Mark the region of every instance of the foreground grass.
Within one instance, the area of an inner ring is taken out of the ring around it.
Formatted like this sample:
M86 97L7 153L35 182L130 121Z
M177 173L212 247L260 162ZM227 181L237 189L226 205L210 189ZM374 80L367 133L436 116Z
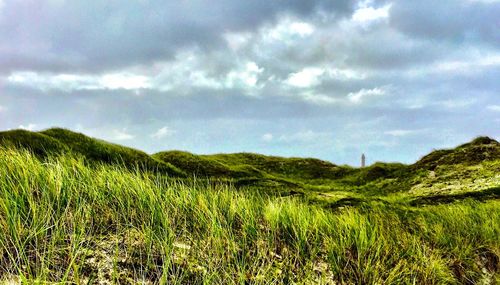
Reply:
M360 284L470 284L499 282L500 230L500 203L497 199L486 202L467 200L458 203L415 207L374 202L357 207L327 208L305 202L299 198L266 196L255 191L238 191L229 185L177 180L109 165L86 166L81 160L70 156L55 157L41 162L28 152L0 148L0 279L11 279L32 283L54 282L84 284L102 281L115 283L224 284L244 283L271 284L287 283Z

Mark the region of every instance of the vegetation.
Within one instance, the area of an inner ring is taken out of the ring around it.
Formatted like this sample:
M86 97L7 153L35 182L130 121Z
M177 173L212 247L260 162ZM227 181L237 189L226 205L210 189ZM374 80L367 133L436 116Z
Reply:
M253 187L261 192L263 187L268 192L286 193L327 192L340 190L376 194L409 191L431 187L433 192L438 184L443 188L447 188L446 184L462 184L464 176L470 178L467 187L474 183L474 179L479 178L493 181L478 184L480 189L491 187L499 178L488 170L493 165L493 169L498 169L498 161L500 157L500 144L491 138L481 137L454 149L433 151L411 166L398 163L376 163L365 168L355 168L347 166L339 166L322 160L309 158L287 158L248 153L197 155L181 151L166 151L150 155L138 150L113 144L64 129L54 128L39 132L31 132L23 130L0 132L0 145L7 145L30 150L41 158L56 154L69 153L79 155L90 165L97 163L120 165L131 170L140 169L170 176L227 181L232 181L236 187Z
M33 132L25 130L14 130L10 131L0 132L0 144L28 149L38 156L41 157L45 157L51 153L63 153L68 151L69 149L67 146L56 139L41 133Z
M144 152L89 137L82 134L59 128L54 128L39 132L32 132L24 130L19 130L0 132L0 144L29 149L39 156L44 157L54 154L61 154L69 152L80 155L86 160L90 162L97 162L109 164L119 164L132 169L139 168L143 170L155 171L177 176L183 176L186 174L168 163L154 159Z
M439 166L461 164L473 165L485 161L492 161L500 158L500 143L488 137L479 137L468 143L464 144L454 149L440 150L435 151L425 156L414 165L414 168L424 168L432 170Z
M181 152L169 152L148 156L153 161L175 165L175 174L144 168L137 160L146 161L141 152L106 143L64 130L50 130L39 133L15 131L1 133L0 170L0 280L44 284L48 282L84 284L107 282L122 284L289 284L496 284L500 282L500 161L496 151L497 142L482 139L446 152L445 156L453 155L452 163L441 163L430 169L413 165L387 164L379 163L363 169L339 166L313 159L283 158L246 154L199 156ZM475 149L482 152L482 160L459 159L458 152L472 153ZM288 191L273 191L280 187Z
M230 177L234 178L245 177L250 177L254 176L261 177L262 175L260 171L251 166L245 165L229 165L208 156L195 155L187 152L179 151L165 151L167 152L162 152L152 155L157 159L176 166L197 177Z

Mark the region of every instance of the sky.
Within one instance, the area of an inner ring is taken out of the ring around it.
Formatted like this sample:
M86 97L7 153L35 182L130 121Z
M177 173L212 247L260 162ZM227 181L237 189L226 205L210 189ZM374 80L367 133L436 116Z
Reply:
M0 130L17 129L40 130L52 127L62 127L151 153L174 149L203 154L209 153L254 152L272 155L321 158L339 164L359 165L361 153L366 153L368 163L379 161L413 162L434 149L453 147L483 134L500 140L500 1L490 0L397 1L263 0L242 1L228 0L108 0L67 1L63 0L0 0Z

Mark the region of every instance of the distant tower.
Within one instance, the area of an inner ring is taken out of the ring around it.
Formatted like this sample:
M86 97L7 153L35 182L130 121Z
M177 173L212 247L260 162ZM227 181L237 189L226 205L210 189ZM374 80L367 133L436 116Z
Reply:
M364 168L366 164L366 158L364 154L364 152L361 157L361 167Z

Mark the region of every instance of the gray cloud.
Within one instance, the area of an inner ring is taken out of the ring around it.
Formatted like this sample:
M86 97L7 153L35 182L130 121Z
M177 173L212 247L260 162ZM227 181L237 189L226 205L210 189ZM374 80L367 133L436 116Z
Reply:
M371 160L396 160L410 162L434 148L453 146L480 134L500 138L496 122L500 121L498 106L500 64L498 4L470 0L433 2L411 1L212 1L131 1L126 3L115 1L62 1L6 1L0 9L0 129L33 126L37 129L62 126L152 152L167 149L182 149L203 153L247 151L294 156L314 156L342 163L356 164L360 152L366 152Z
M431 38L438 41L446 40L456 43L481 41L498 47L500 43L500 21L498 16L500 13L500 3L497 1L481 1L467 0L463 1L451 0L443 1L396 1L392 7L391 16L391 25L397 29L406 33L411 36L416 36L427 39Z
M205 1L116 1L6 1L0 13L0 50L2 50L0 61L1 71L6 72L18 69L30 69L55 71L68 70L98 70L118 68L135 65L147 65L155 61L170 59L179 49L194 45L206 49L221 47L223 32L253 30L263 24L273 22L280 14L291 14L306 17L318 11L325 11L340 15L346 14L352 9L350 1L260 1L213 1L209 4Z

